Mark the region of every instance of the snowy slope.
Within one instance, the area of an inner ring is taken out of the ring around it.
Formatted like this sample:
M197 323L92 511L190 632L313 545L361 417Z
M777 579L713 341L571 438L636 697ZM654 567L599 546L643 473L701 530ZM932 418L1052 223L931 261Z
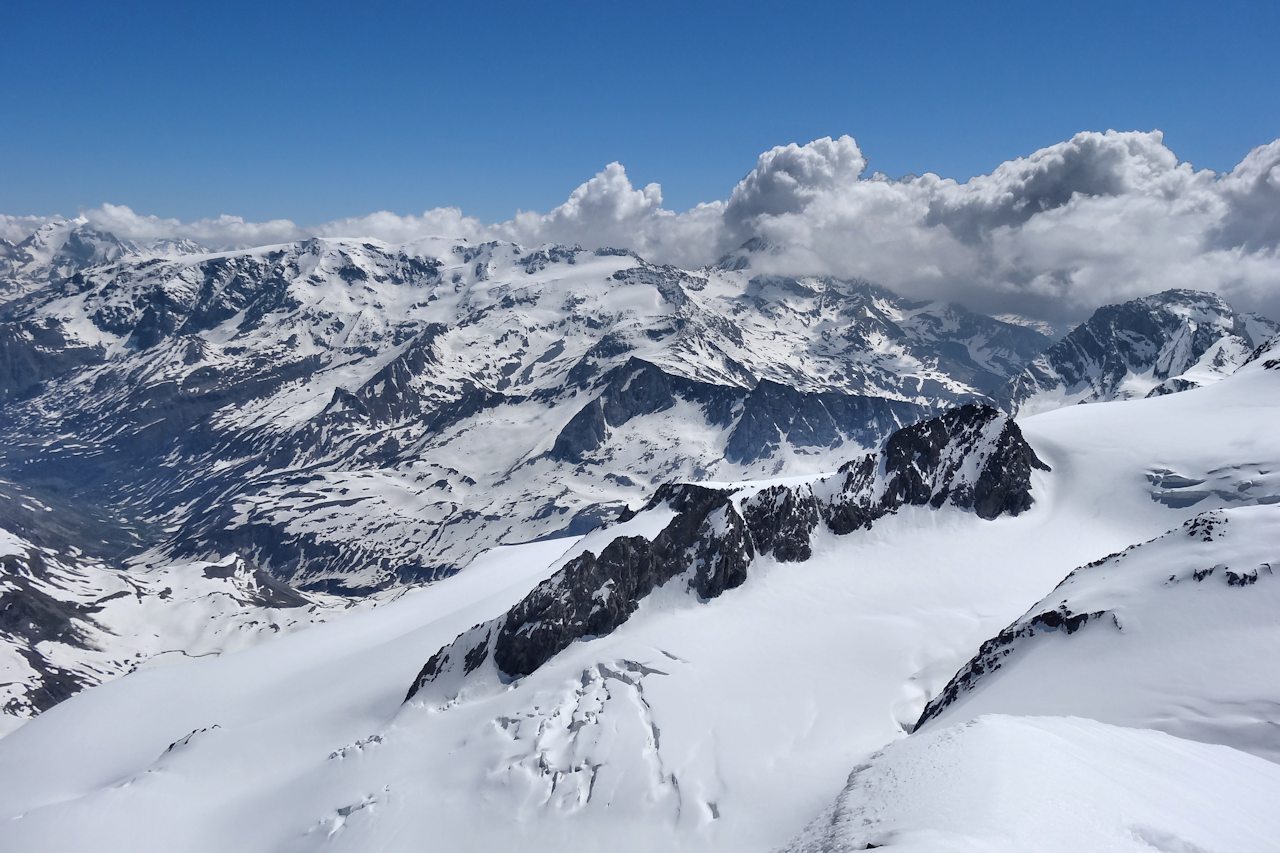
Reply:
M154 557L138 559L122 570L79 552L40 547L0 527L0 711L0 735L85 688L173 657L195 658L219 655L331 617L353 607L376 607L377 599L359 602L315 594L301 595L233 556L216 563L200 562L173 563Z
M1232 424L1199 449L1200 460L1175 463L1165 447L1155 446L1162 463L1148 473L1153 501L1167 506L1204 511L1172 531L1074 571L1040 602L986 643L925 711L920 724L932 727L986 713L1081 715L1113 723L1163 730L1183 737L1230 745L1277 761L1280 755L1275 733L1280 705L1280 669L1268 652L1280 639L1273 615L1280 604L1280 458L1274 447L1275 405L1280 396L1280 360L1271 358L1280 341L1264 345L1232 378L1212 387L1146 403L1103 408L1093 417L1067 410L1024 420L1031 433L1041 424L1055 430L1135 429L1192 445L1206 422L1224 419Z
M326 793L301 780L318 768L338 767L380 747L382 738L369 733L385 722L385 707L398 705L423 648L442 642L470 622L501 610L543 576L572 539L509 548L477 561L474 570L407 594L377 609L358 609L330 625L286 636L240 653L151 667L81 695L108 703L92 715L101 723L119 715L117 723L99 730L83 729L63 743L64 755L77 769L31 761L39 753L53 758L31 723L1 740L9 751L1 774L34 785L25 792L6 786L5 803L39 811L6 823L6 849L141 849L224 850L236 834L265 843L277 824L290 825L313 798L327 799ZM165 819L140 819L119 808L118 796L153 790L152 780L176 782L183 790L164 800ZM233 822L220 829L200 824L199 810L216 805L225 796L241 805L223 814ZM40 726L79 725L73 699L37 718ZM40 824L59 813L89 809L54 834ZM206 757L238 776L231 786L198 764ZM320 843L333 827L303 826L302 842ZM267 795L298 783L292 805ZM247 806L249 822L236 829L232 812ZM233 743L250 732L251 742ZM324 816L342 824L337 813Z
M1130 399L1174 393L1217 381L1237 369L1255 348L1279 332L1279 325L1255 314L1237 311L1215 294L1184 290L1172 290L1120 304L1104 307L1031 362L1011 380L1000 396L1010 409L1030 414L1076 403L1118 399Z
M1280 817L1272 805L1280 790L1280 766L1228 748L1199 744L1155 732L1120 728L1078 718L983 716L973 721L914 736L891 746L857 766L836 803L785 849L787 853L830 853L874 849L906 853L1078 853L1194 853L1200 851L1267 851L1280 839Z
M151 669L82 693L0 740L0 812L18 849L169 850L411 850L433 841L454 850L492 850L518 842L524 850L768 850L786 844L829 805L855 765L905 734L982 641L1017 619L1075 568L1154 537L1226 502L1215 488L1194 504L1158 499L1174 485L1152 483L1153 470L1175 471L1190 479L1215 471L1253 506L1266 494L1237 488L1280 457L1278 372L1262 356L1234 377L1186 394L1065 409L1021 421L1023 435L1050 470L1031 470L1030 508L988 521L965 507L906 506L846 533L813 527L807 560L757 552L740 584L708 599L687 594L686 576L654 589L612 633L573 641L522 678L403 700L425 662L460 635L509 611L537 585L587 552L597 555L630 536L651 543L674 518L672 507L657 504L616 528L597 530L568 550L552 542L504 550L471 569L370 613L357 613L230 655ZM1173 774L1215 763L1221 788L1235 796L1273 784L1254 757L1142 733L1131 735L1085 724L984 732L984 724L947 766L976 785L1006 777L1021 792L1026 771L959 761L999 742L1065 762L1114 751L1117 773L1139 773L1139 756L1151 756L1175 790ZM1149 827L1148 844L1167 838L1249 851L1253 833L1271 829L1256 821L1188 826L1153 799L1134 795L1132 825ZM1094 838L1113 840L1122 828L1102 798L1083 795L1079 814L1102 814ZM776 486L814 488L819 478L801 477L740 487L744 500L773 500ZM893 826L953 829L902 804ZM932 722L901 746L930 753ZM1001 811L972 827L986 833Z
M1077 715L1133 727L1159 729L1185 738L1228 745L1274 760L1280 759L1276 730L1280 722L1280 664L1270 652L1280 640L1280 626L1273 617L1280 605L1280 496L1275 504L1208 511L1162 537L1076 571L1026 614L987 643L924 713L921 724L930 729L985 713Z
M770 557L780 564L810 560L815 536L844 536L867 530L902 508L922 507L970 510L985 520L1017 515L1030 509L1032 472L1047 469L1025 442L1016 425L993 408L968 405L895 432L879 452L847 463L835 474L813 480L751 487L663 486L638 518L662 517L662 527L648 540L616 535L604 549L574 558L498 619L472 628L426 661L407 698L439 706L450 706L460 698L532 673L578 640L601 638L620 628L654 594L677 595L682 591L700 601L716 598L746 582L757 559Z

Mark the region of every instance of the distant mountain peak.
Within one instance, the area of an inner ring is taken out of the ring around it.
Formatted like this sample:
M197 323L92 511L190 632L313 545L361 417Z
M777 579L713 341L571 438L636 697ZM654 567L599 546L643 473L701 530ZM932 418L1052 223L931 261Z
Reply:
M93 227L85 217L77 217L69 219L54 219L43 224L21 242L8 245L0 255L0 305L19 299L48 284L64 280L83 269L114 261L139 252L139 246Z
M1061 334L1061 330L1051 322L1027 317L1014 313L1006 312L993 315L995 319L1008 324L1032 329L1049 338L1056 338Z
M744 242L737 248L725 254L713 264L711 268L732 271L739 271L749 269L752 265L752 257L761 255L776 256L782 254L782 248L758 236L753 236Z
M1115 305L1105 306L1034 360L1005 387L1000 399L1012 409L1027 414L1076 403L1155 396L1186 390L1222 379L1240 366L1260 343L1280 332L1280 324L1255 314L1237 311L1218 294L1187 289L1171 289Z

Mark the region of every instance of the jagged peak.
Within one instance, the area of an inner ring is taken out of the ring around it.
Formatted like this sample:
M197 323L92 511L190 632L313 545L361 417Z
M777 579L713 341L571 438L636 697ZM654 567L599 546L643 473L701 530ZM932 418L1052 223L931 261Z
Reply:
M1224 298L1215 292L1186 288L1172 288L1137 298L1131 302L1154 305L1196 305L1207 304L1221 307L1227 310L1234 310Z

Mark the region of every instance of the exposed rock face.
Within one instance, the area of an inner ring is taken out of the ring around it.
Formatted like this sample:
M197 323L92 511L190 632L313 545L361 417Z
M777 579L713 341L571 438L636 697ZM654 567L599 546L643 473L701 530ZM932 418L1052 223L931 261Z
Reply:
M320 417L319 432L325 427L343 426L356 422L372 426L394 423L406 417L428 415L437 401L417 385L416 379L440 368L440 356L435 342L448 331L442 324L429 324L413 339L403 351L353 392L335 387L332 399Z
M1264 317L1235 310L1217 295L1187 290L1173 290L1103 308L1030 363L998 395L1007 408L1028 413L1072 403L1136 398L1178 392L1220 379L1240 366L1260 343L1280 332L1280 326Z
M697 567L687 583L701 597L711 598L742 583L753 552L738 515L730 513L730 499L724 492L687 486L666 491L669 503L679 514L653 541L638 536L615 539L596 557L588 552L569 563L555 581L542 584L513 608L494 638L493 657L500 670L512 677L527 675L578 637L609 634L629 617L643 597L693 565Z
M694 567L687 580L688 589L707 599L741 584L755 551L727 492L690 485L672 485L661 488L653 501L675 509L677 516L652 540L639 536L619 537L607 545L598 556L587 552L571 560L555 576L542 583L498 621L471 631L430 658L417 682L424 683L461 663L465 673L475 670L490 657L505 677L520 677L531 673L579 637L607 635L627 620L648 593Z
M672 376L653 364L632 356L621 366L611 372L599 394L573 417L560 432L548 455L557 460L576 463L582 461L606 443L611 428L620 427L635 418L668 410L680 400L706 406L712 416L726 417L735 395L735 390Z
M36 389L45 381L84 366L102 361L105 355L101 347L82 344L68 339L61 323L52 319L9 323L0 323L0 401L13 397L19 397Z
M880 454L870 454L844 467L837 475L798 487L774 486L747 496L694 485L670 485L660 488L645 510L664 506L677 514L652 541L641 536L620 536L596 554L588 552L574 558L503 616L468 631L429 659L406 698L437 682L456 688L464 677L491 660L500 679L526 676L578 639L609 634L629 618L646 594L681 577L684 589L702 599L714 598L744 582L752 559L766 554L783 563L810 559L812 535L824 523L833 533L848 534L905 505L965 508L986 519L1019 513L1031 507L1031 471L1045 468L1012 421L991 407L968 405L893 433Z
M799 562L809 559L812 553L811 538L820 521L823 507L811 491L775 486L763 490L751 498L742 502L741 512L752 539L761 553L771 553L778 562Z
M735 463L751 463L772 455L784 440L802 446L835 448L847 441L864 444L874 444L897 427L915 420L925 413L919 406L886 398L831 393L801 392L787 386L763 380L746 396L741 405L741 414L726 444L725 459Z
M845 443L873 444L904 423L910 423L928 412L927 408L914 403L884 398L831 392L805 392L764 379L750 389L714 385L673 376L654 365L633 357L612 373L599 396L582 408L559 433L549 455L560 461L579 463L606 443L611 430L641 416L666 411L682 400L704 410L710 426L731 428L723 456L729 463L748 464L772 457L784 442L800 447L835 448Z
M38 650L38 644L60 645L82 650L92 647L86 628L94 608L90 605L62 600L50 594L33 580L42 579L46 573L46 563L43 555L33 550L25 553L0 555L0 638L25 660L32 672L29 687L18 695L10 696L1 710L7 715L27 717L51 707L86 687L86 678L45 658Z
M925 707L915 725L918 728L937 716L964 693L973 690L984 677L1000 669L1003 660L1015 652L1020 642L1046 632L1062 631L1069 636L1086 625L1106 615L1105 611L1075 612L1064 603L1055 608L1045 610L1023 619L983 642L976 654Z
M1031 507L1030 478L1032 469L1049 470L1023 438L1016 425L987 407L968 405L894 433L885 446L884 457L887 484L882 502L891 506L906 504L940 506L948 501L955 506L973 509L981 518L992 519L1003 514L1015 515Z

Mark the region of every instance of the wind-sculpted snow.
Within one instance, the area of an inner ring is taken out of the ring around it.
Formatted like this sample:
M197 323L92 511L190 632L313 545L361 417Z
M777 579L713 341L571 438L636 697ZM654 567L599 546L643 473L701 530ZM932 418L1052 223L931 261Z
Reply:
M1280 639L1274 615L1280 607L1280 504L1209 511L1164 536L1078 569L1020 619L983 644L978 653L925 709L919 723L930 727L984 713L1055 714L1086 716L1118 724L1160 729L1183 737L1225 744L1275 760L1280 754L1274 732L1280 701L1280 666L1269 652Z
M1243 364L1257 346L1280 332L1280 325L1255 314L1236 311L1217 295L1185 290L1174 290L1103 308L1026 366L1000 394L1010 408L1028 414L1074 403L1157 396L1186 390L1219 380Z
M768 554L781 563L803 561L811 557L810 540L820 525L839 535L863 528L904 506L953 507L971 510L986 520L1030 509L1032 469L1046 469L1013 421L991 408L971 404L893 433L880 451L843 466L838 474L796 486L777 485L752 493L690 485L670 485L660 488L644 511L666 510L674 515L656 536L620 536L596 553L586 551L538 586L502 617L470 630L428 660L408 694L410 700L430 685L437 700L458 694L464 678L491 661L495 678L504 681L529 675L576 640L607 635L624 623L653 591L679 578L686 591L706 601L742 584L757 554Z
M766 277L718 268L689 271L651 264L628 252L427 239L403 246L359 240L314 239L214 255L191 245L90 253L74 264L53 261L54 248L30 256L44 277L0 311L0 475L54 491L74 482L78 494L131 519L141 543L181 559L214 559L233 552L302 588L352 593L446 576L492 545L591 529L671 480L734 479L822 471L945 406L990 395L1043 347L1043 334L946 304L910 302L864 282ZM67 245L86 226L70 223L44 240Z
M874 849L904 853L1079 853L1262 851L1272 849L1280 831L1280 818L1271 803L1280 793L1280 767L1236 750L1191 742L1157 732L1118 728L1086 719L992 716L910 737L876 753L855 768L837 801L780 853L845 853Z

